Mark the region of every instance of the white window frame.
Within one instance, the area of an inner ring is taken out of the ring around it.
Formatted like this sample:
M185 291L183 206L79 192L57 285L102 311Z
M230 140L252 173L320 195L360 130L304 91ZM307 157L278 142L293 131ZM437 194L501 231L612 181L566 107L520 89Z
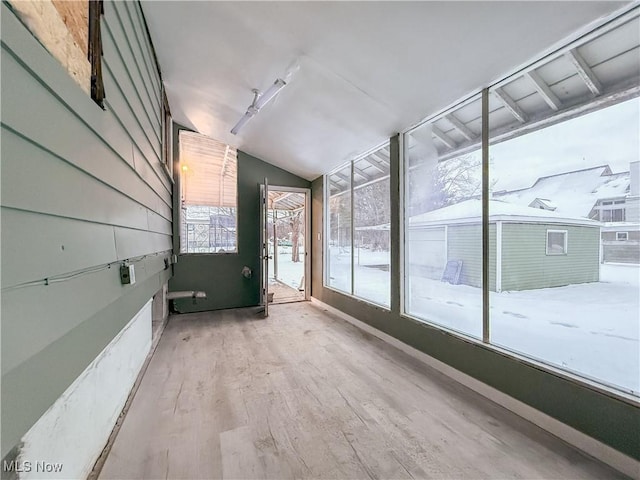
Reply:
M386 141L372 148L350 160L341 164L323 176L323 234L324 232L323 246L325 254L323 256L323 287L334 291L367 304L375 306L386 311L391 311L391 298L392 292L390 292L389 305L382 304L370 299L359 296L355 294L355 274L354 245L355 241L354 230L353 200L354 188L353 176L355 163L386 146L390 145L390 141ZM344 169L349 166L351 170L351 184L349 190L351 197L352 212L351 225L351 285L349 291L342 290L329 284L329 264L330 258L327 252L329 251L330 229L329 221L330 217L330 210L329 201L330 197L329 180L330 176ZM391 200L391 191L390 193L390 202Z
M560 256L568 254L568 230L548 229L546 231L546 256ZM562 253L554 253L549 251L549 233L559 233L564 234L564 244Z
M628 241L628 232L616 232L616 241ZM624 238L621 238L621 236L624 236Z

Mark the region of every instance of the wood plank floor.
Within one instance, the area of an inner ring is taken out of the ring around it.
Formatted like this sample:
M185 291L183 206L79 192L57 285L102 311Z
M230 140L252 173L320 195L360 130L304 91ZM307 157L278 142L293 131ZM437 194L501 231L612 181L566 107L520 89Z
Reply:
M345 479L454 478L624 478L620 474L592 460L543 431L381 341L309 303L270 306L270 318L262 319L255 309L232 310L171 317L101 474L101 479L218 478L236 479L337 478Z

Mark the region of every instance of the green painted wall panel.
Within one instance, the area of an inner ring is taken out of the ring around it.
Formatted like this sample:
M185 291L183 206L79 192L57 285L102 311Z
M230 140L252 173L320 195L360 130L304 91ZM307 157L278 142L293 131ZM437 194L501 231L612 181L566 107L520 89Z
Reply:
M24 27L12 14L2 16L3 47L2 52L2 68L3 83L12 86L11 96L5 88L2 93L2 123L14 129L33 141L98 178L106 180L120 190L129 193L146 206L156 209L158 194L149 186L139 185L132 190L129 170L134 168L131 140L111 111L102 111L85 93L81 94L75 82L68 83L69 76L60 64L36 41L16 41ZM65 123L65 136L57 135L49 122L54 111L58 123ZM109 155L121 158L129 166L104 161ZM171 219L170 201L165 201L167 208L161 212L166 219ZM26 64L24 60L38 55L39 61ZM103 142L95 142L97 137Z
M161 103L161 82L152 46L150 42L146 41L146 28L143 17L141 6L139 2L114 2L123 24L127 32L133 32L135 39L135 43L130 33L128 38L133 47L134 42L140 50L136 51L134 46L134 55L138 60L137 64L140 68L145 79L145 83L149 89L154 102ZM127 25L127 17L130 23L130 29ZM139 57L138 52L142 52Z
M1 230L2 280L2 288L78 270L101 264L107 263L116 259L116 246L114 242L113 226L9 209L2 206L1 213L2 232Z
M53 155L11 131L3 128L1 149L2 163L2 204L12 208L72 218L141 229L147 229L161 233L171 234L171 223L107 184ZM66 182L75 186L69 189L64 196L60 195L60 184ZM40 195L34 196L32 190L38 191ZM25 189L23 185L31 185L31 189ZM92 192L89 197L86 192Z
M107 307L94 313L77 326L17 367L2 376L2 428L3 456L15 445L20 438L51 405L77 377L109 343L141 308L161 287L168 279L170 270L152 276L146 281L119 298ZM5 341L3 332L3 351Z
M129 195L147 207L156 210L170 221L171 217L170 203L165 202L142 178L134 174L131 141L128 146L120 145L116 146L97 140L95 132L75 113L70 110L19 63L13 55L3 48L2 53L2 76L4 85L11 85L11 94L7 88L2 90L2 124L18 132L25 138L97 178L112 185L120 191ZM59 134L56 129L51 128L51 119L53 115L57 123L64 126L64 135ZM94 105L98 113L106 117L112 116L113 112L104 112ZM49 55L45 50L41 49L29 52ZM128 152L126 157L118 156L118 150ZM85 94L76 86L76 96ZM7 21L9 15L3 16L3 22ZM116 140L125 141L122 137L116 136ZM117 125L117 130L122 130L122 126ZM11 29L3 29L3 33Z
M638 407L596 391L586 386L558 376L480 344L468 340L430 325L401 316L400 305L394 303L392 310L388 311L329 289L324 288L322 275L323 261L323 242L317 236L323 233L323 177L312 181L312 296L332 306L490 386L608 445L633 458L640 460L640 415ZM392 257L399 260L400 230L392 230ZM392 298L400 296L400 277L392 267ZM391 159L392 171L400 168L397 156Z
M118 59L122 61L122 66L126 71L128 75L118 75L122 80L130 79L136 92L136 96L140 99L141 104L160 105L160 95L151 95L147 84L151 84L159 88L161 83L157 74L158 68L147 64L147 57L141 52L137 33L144 37L145 31L136 32L131 23L128 10L124 2L112 2L105 5L104 27L112 38L121 40L114 45L120 53ZM149 134L155 136L159 153L161 142L161 131L157 130L161 125L161 109L148 109L139 120L148 120L151 127Z
M160 252L172 249L172 239L170 235L160 234L142 230L136 230L119 227L114 227L117 260L123 260L140 256L156 252Z
M111 268L104 268L88 274L75 277L63 282L53 282L48 285L42 285L4 291L2 305L2 374L15 368L46 347L51 342L56 341L96 312L106 308L120 298L160 273L164 274L164 258L169 257L170 251L160 255L147 257L135 263L136 285L121 285L119 278L119 269L116 264Z
M259 305L260 298L260 193L259 186L267 176L270 185L306 188L311 187L309 182L283 170L266 163L243 152L238 152L238 254L188 255L180 255L174 271L175 275L169 283L170 291L191 290L204 290L207 294L207 300L198 300L196 304L190 299L176 301L176 307L181 312L201 311ZM241 270L246 265L254 271L251 279L247 279L241 275Z
M505 223L503 227L503 251L502 290L518 290L554 287L577 283L596 282L599 278L599 228L568 225L525 224ZM546 255L546 233L548 229L568 231L568 246L566 255Z
M110 46L104 50L104 62L113 69L106 83L107 100L119 109L102 111L16 17L8 3L2 2L2 54L2 226L2 454L3 458L45 411L172 275L164 262L172 250L172 185L159 161L161 131L160 122L161 103L158 95L146 93L160 87L156 64L146 65L132 46L150 52L146 33L135 32L135 39L126 39L127 27L114 30ZM139 10L139 5L116 5L108 1L104 7L111 26L120 24L119 15ZM121 286L118 263L125 258L135 263L137 284ZM57 276L60 281L9 289L10 285ZM153 75L146 70L151 66L155 69Z
M121 35L125 40L127 48L122 48L126 55L131 54L131 58L124 58L126 67L134 81L139 97L150 104L161 104L161 98L158 94L161 82L154 62L150 61L148 48L143 48L142 44L148 45L144 40L145 28L136 29L128 6L133 5L134 12L139 5L129 2L113 2L106 7L109 13L105 15L105 24L109 25L115 33L114 26L117 20L117 27L121 29ZM154 127L161 126L161 110L149 109L146 114ZM109 14L112 8L114 15Z

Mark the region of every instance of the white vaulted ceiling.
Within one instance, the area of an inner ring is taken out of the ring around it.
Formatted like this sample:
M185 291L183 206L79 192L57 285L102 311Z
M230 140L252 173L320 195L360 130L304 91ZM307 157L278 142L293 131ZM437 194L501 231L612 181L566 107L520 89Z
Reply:
M142 4L160 65L174 121L310 180L356 155L373 147L428 115L502 77L592 23L620 9L629 2L478 2L262 2L147 1ZM287 87L235 136L229 133L253 99L251 88L264 90L296 64L300 66Z

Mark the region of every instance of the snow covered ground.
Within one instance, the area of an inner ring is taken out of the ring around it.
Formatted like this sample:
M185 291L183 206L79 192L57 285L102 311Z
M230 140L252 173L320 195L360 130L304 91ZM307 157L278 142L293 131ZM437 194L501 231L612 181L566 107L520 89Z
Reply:
M294 263L291 256L291 247L279 246L278 249L278 280L297 290L300 284L302 276L304 275L304 262L302 261ZM273 258L269 260L269 274L270 278L274 278L275 271L274 268L274 260ZM300 247L300 259L304 261L304 250Z
M388 267L390 260L390 253L386 251L372 251L356 247L354 254L355 295L380 305L390 306L390 274ZM329 284L334 288L350 293L351 287L351 254L350 249L340 249L336 247L330 247ZM382 270L381 266L386 266L387 271Z
M544 289L495 293L490 293L491 343L573 372L640 395L640 288L632 283L599 282ZM413 277L408 281L411 294L406 309L413 316L480 338L482 325L482 298L480 289L464 285L452 285L435 280ZM381 265L388 254L360 250L360 264L355 267L356 295L379 304L389 304L389 272L365 265ZM330 251L330 279L332 287L350 292L350 251L332 247Z

